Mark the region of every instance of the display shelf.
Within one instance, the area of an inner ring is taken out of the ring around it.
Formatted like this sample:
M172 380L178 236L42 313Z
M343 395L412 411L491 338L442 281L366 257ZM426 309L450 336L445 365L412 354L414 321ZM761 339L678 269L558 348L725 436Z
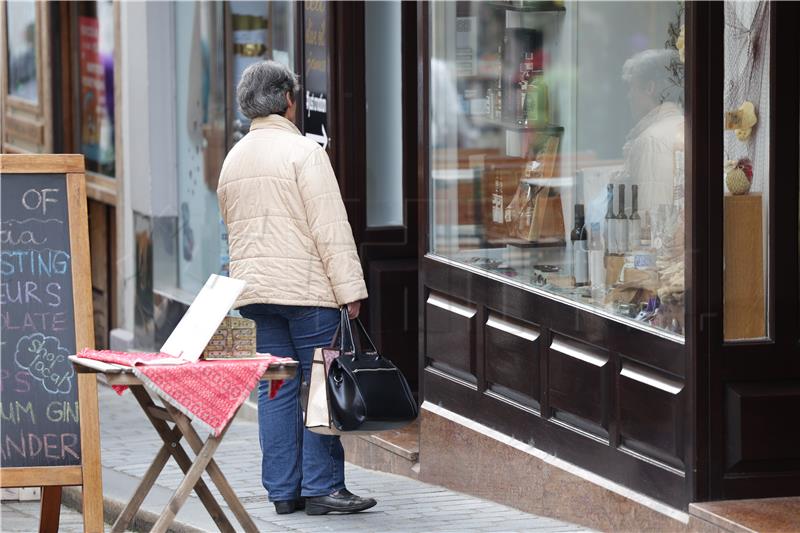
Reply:
M495 1L488 4L494 7L500 9L525 13L562 13L566 11L566 7L563 5L559 5L555 2L549 1L535 2L535 5L519 5L506 2Z
M538 132L552 134L562 134L564 131L564 127L558 125L550 124L543 126L528 126L510 122L497 120L488 118L479 115L473 117L473 122L477 125L482 127L503 129L515 131Z
M547 248L566 247L566 240L542 241L536 241L534 242L522 239L510 238L504 241L504 244L520 248Z

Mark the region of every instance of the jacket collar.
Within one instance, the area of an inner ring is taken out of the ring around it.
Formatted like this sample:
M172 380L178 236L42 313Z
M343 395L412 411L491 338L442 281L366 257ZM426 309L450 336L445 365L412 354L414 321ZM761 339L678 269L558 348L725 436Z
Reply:
M301 135L301 133L294 123L282 116L277 114L272 114L268 116L255 118L252 122L250 127L250 131L261 129L278 129Z

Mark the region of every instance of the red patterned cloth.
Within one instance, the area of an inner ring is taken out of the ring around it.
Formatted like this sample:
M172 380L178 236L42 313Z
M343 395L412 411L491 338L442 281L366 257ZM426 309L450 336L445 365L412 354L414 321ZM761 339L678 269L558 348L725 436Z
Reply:
M248 359L199 361L195 363L172 364L147 364L159 359L170 358L168 354L148 353L133 353L86 349L76 355L85 358L132 367L134 375L159 396L218 437L270 365L293 360L267 355L263 357ZM274 379L270 388L270 397L274 396L282 382ZM115 390L120 394L127 388L114 386Z

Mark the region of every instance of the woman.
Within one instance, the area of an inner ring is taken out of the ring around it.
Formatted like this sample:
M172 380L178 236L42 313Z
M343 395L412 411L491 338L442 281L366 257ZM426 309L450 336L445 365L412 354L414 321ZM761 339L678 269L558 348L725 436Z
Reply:
M359 315L360 301L368 297L362 271L336 178L326 153L317 143L303 136L294 124L298 87L297 76L281 63L266 61L251 65L244 72L237 88L237 99L243 114L252 120L250 131L231 150L224 161L217 192L222 216L228 228L231 276L248 282L236 305L243 316L256 322L258 352L291 357L301 362L297 377L283 384L274 398L270 399L268 381L259 385L259 426L262 455L262 481L279 515L305 508L307 514L353 513L375 506L375 499L356 497L344 487L344 453L339 437L314 434L304 428L299 397L301 379L310 376L314 348L329 345L339 323L340 307L346 305L351 319Z

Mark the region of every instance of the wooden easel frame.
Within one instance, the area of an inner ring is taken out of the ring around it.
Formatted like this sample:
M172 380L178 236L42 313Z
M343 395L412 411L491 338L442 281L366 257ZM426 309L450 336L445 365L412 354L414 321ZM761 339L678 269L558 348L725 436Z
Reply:
M81 449L81 464L71 466L1 468L0 488L42 486L40 532L58 532L62 486L82 486L84 533L100 533L104 532L99 422L97 395L97 379L94 374L76 373L78 388ZM76 349L94 346L92 298L84 155L38 155L17 154L13 155L0 155L0 174L64 174L66 178L73 292Z

